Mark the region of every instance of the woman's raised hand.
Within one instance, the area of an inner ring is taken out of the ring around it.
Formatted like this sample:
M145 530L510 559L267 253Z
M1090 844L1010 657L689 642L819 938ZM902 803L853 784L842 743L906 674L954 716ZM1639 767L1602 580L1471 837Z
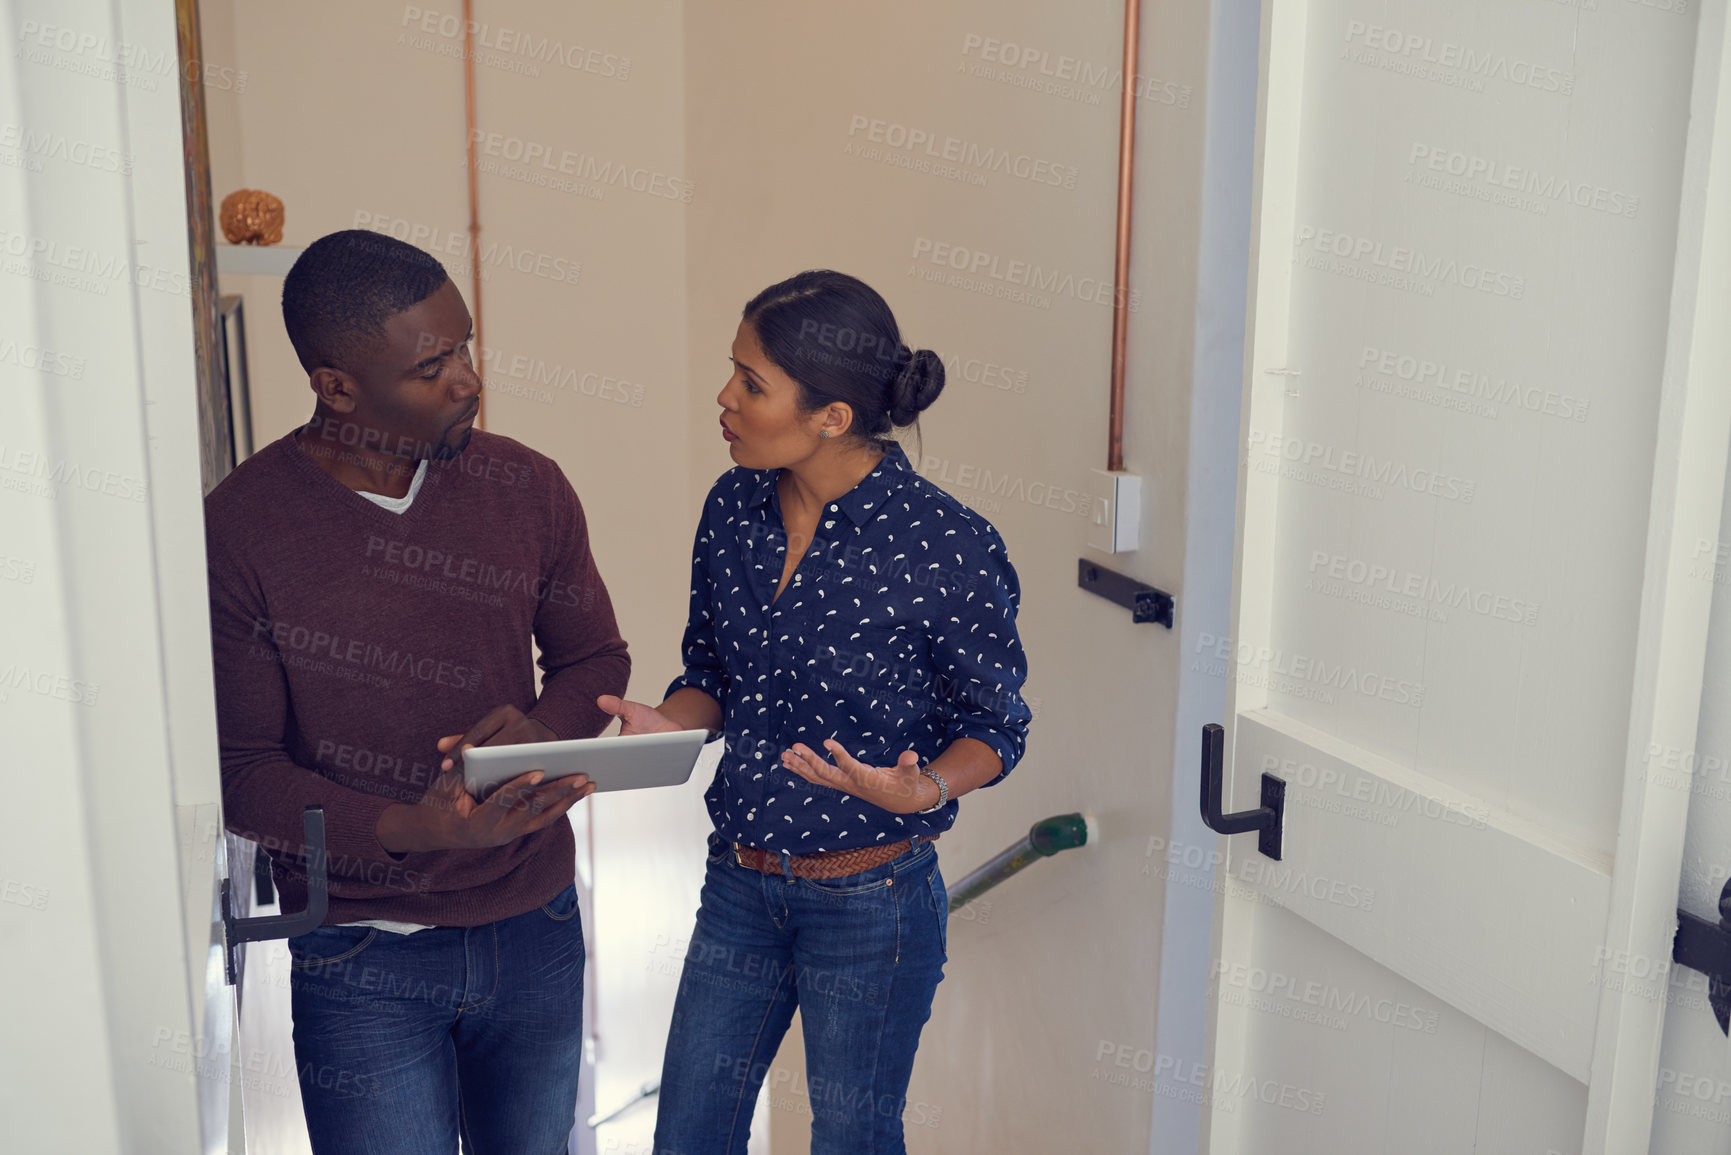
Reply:
M654 708L642 703L626 700L614 695L602 695L597 700L598 707L605 712L619 718L622 724L621 735L630 735L677 731L683 728Z

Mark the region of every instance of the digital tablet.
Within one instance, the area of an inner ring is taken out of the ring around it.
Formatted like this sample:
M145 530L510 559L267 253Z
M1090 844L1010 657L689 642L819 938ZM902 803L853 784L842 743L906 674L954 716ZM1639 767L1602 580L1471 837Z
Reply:
M499 786L533 770L543 770L546 781L580 773L589 775L598 792L680 785L688 781L708 734L704 729L496 746L475 746L463 754L464 780L468 792L483 799Z

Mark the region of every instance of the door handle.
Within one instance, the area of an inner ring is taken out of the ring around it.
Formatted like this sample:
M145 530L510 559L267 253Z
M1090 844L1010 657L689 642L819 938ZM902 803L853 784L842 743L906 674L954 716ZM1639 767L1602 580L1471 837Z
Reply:
M1203 727L1201 765L1201 811L1204 822L1217 833L1228 835L1259 831L1258 846L1261 853L1275 860L1281 860L1285 781L1267 772L1262 774L1261 805L1258 809L1228 814L1223 813L1224 774L1223 757L1224 731L1221 725L1209 723Z
M233 985L237 982L236 949L244 942L291 937L311 931L321 925L328 910L328 886L325 824L322 806L310 805L303 811L303 839L307 871L307 908L299 913L245 918L232 917L229 879L224 877L221 888L221 911L225 943L225 967L228 984Z
M1677 964L1704 973L1708 978L1709 1003L1723 1032L1731 1036L1731 879L1728 879L1718 900L1720 918L1717 924L1678 908L1678 925L1673 942L1672 959Z

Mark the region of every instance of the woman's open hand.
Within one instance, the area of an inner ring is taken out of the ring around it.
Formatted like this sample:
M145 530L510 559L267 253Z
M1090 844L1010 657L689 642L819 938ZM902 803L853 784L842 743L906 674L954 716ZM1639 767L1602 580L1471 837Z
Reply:
M653 707L637 702L626 700L614 695L603 695L597 698L597 706L605 712L619 718L622 724L621 736L677 731L683 728Z
M834 788L893 813L914 813L928 808L937 802L939 794L937 784L919 771L920 757L913 750L904 751L894 766L885 768L873 767L853 758L839 742L831 738L823 743L836 759L832 764L803 743L797 743L782 755L782 765L805 780Z

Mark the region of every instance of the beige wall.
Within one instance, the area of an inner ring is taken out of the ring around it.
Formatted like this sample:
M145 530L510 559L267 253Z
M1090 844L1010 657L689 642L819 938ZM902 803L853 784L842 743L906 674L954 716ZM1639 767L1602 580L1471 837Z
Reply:
M1075 588L1086 525L1076 516L1035 503L1050 491L1086 490L1091 469L1104 467L1111 309L1054 292L1046 304L1002 300L920 277L946 271L920 258L927 240L1039 265L1075 278L1111 278L1118 122L1116 85L1084 88L1079 99L972 73L970 67L1026 79L1039 73L982 60L988 39L1020 46L1114 71L1122 45L1122 6L1116 3L819 5L768 0L748 5L693 5L687 10L687 154L700 194L693 206L688 247L693 434L694 488L728 464L711 419L723 353L746 297L796 269L827 264L858 275L886 294L911 343L1009 368L1026 387L1020 394L954 377L923 423L925 471L1000 527L1022 580L1021 630L1030 655L1029 695L1039 703L1026 761L1003 785L964 800L958 825L939 847L947 876L954 880L1047 815L1083 809L1101 818L1102 845L1038 865L951 923L948 966L909 1092L908 1145L915 1152L1066 1150L1131 1151L1148 1145L1150 1096L1091 1078L1102 1041L1152 1048L1162 892L1142 873L1147 835L1167 830L1172 711L1179 662L1175 636ZM1126 451L1129 469L1145 476L1144 549L1115 563L1131 574L1173 590L1183 572L1183 519L1207 6L1174 2L1145 4L1141 155L1132 282L1140 297L1132 334ZM880 156L903 128L1050 162L1060 174L1057 186L964 164L953 175L914 171L847 150L871 143L871 120L885 121ZM787 1081L772 1101L776 1152L804 1150L803 1079ZM784 1079L802 1066L795 1039L775 1065Z
M949 966L910 1091L911 1150L1054 1150L1085 1134L1088 1150L1137 1150L1148 1143L1149 1096L1090 1078L1102 1042L1152 1046L1162 890L1142 873L1146 836L1168 829L1176 636L1075 589L1075 559L1087 552L1080 506L1105 453L1117 124L1117 83L1078 77L1064 93L1025 86L1040 70L985 59L994 40L1116 73L1122 18L1118 3L813 5L808 3L581 5L481 0L479 20L596 52L589 72L504 47L482 49L478 119L503 150L540 144L659 176L656 188L691 189L690 203L616 186L561 191L489 172L481 178L483 237L556 271L581 265L575 284L483 261L489 427L554 455L584 497L596 550L635 658L634 695L654 701L675 667L692 529L702 492L730 464L713 420L737 312L751 292L798 269L826 264L861 276L889 298L911 342L937 350L953 368L949 387L923 423L925 470L999 526L1020 572L1036 722L1026 762L1004 785L970 798L940 853L953 880L1047 815L1082 809L1100 817L1102 845L1040 865L951 923ZM467 297L462 80L455 37L424 30L414 5L206 0L207 57L230 53L246 89L212 110L217 197L244 183L284 197L291 245L361 223L460 251L446 259ZM1127 443L1128 468L1144 476L1143 549L1116 566L1170 590L1180 579L1207 7L1164 0L1145 5L1145 50ZM696 789L671 798L609 799L598 812L594 983L600 991L602 1107L655 1073L695 892L705 820ZM311 402L281 329L276 278L230 278L247 292L260 443L304 421ZM871 144L873 119L1042 163L1036 180L963 162L953 174L915 171L847 151ZM1025 304L926 279L951 272L928 260L943 244L1057 271L1061 282ZM800 1150L809 1117L798 1102L801 1079L770 1111L776 1150ZM639 1117L612 1149L628 1152L648 1134ZM797 1045L776 1066L798 1068Z

